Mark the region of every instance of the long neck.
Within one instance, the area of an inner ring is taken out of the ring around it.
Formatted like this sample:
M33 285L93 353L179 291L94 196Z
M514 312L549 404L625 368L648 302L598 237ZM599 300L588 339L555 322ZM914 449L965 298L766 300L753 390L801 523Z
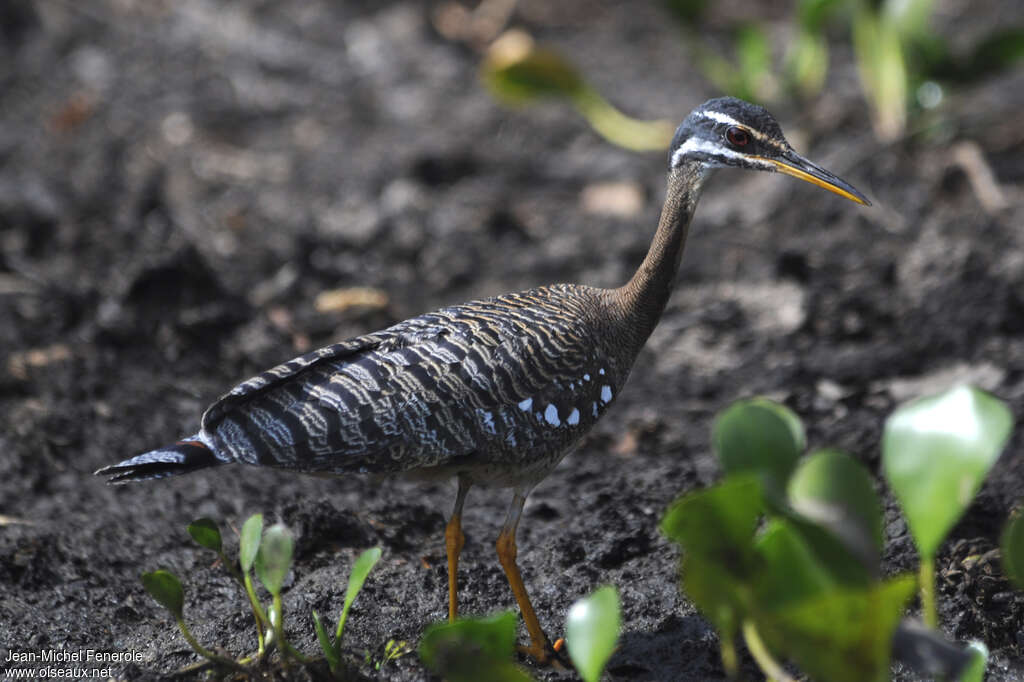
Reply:
M622 322L630 327L628 334L642 345L658 323L669 299L679 268L690 224L707 171L701 164L689 163L669 172L666 198L657 230L645 258L628 283L613 292L622 313Z

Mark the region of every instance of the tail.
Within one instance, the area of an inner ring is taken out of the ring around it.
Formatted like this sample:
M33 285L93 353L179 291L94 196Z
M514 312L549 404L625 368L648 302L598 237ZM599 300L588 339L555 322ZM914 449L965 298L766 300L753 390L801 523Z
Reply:
M109 476L108 483L122 483L161 478L190 473L197 470L222 464L222 460L218 459L209 447L200 440L198 435L178 442L173 445L144 453L110 466L97 470L94 475Z

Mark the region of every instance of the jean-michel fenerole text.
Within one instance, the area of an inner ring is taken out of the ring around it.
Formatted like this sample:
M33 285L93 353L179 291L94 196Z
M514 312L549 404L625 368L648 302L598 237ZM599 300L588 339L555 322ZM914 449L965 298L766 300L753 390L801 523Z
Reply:
M134 651L112 652L89 649L74 650L56 649L24 650L11 649L3 662L8 663L123 663L140 662L143 657L141 652Z

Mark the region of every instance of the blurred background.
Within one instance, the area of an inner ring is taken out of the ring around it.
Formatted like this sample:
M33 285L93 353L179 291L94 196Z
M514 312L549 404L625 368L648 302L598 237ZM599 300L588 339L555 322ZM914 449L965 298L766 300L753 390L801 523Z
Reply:
M195 431L202 408L237 381L291 356L447 304L562 280L614 287L627 280L647 249L663 200L666 147L676 125L705 99L729 93L766 105L798 151L853 183L876 203L868 210L785 177L722 171L710 182L697 214L676 292L616 409L531 499L519 549L543 623L561 623L567 603L601 581L625 585L626 644L610 669L614 679L676 679L681 669L711 680L720 675L709 630L675 591L675 556L655 528L661 511L678 492L715 480L707 438L712 415L737 397L767 392L791 406L807 421L812 444L842 446L876 471L881 421L897 402L965 379L996 393L1024 416L1024 68L1024 13L1018 0L588 1L14 0L0 4L0 561L0 617L16 641L144 649L149 671L187 662L160 642L171 628L142 593L136 575L161 563L181 564L216 582L179 530L200 514L223 519L262 509L305 529L308 550L295 569L311 599L330 603L331 566L371 541L385 544L384 577L361 597L380 617L352 628L355 648L374 649L397 633L413 641L426 623L443 617L443 553L438 537L453 493L447 487L317 481L237 468L163 485L111 490L89 476L91 470ZM986 638L1003 680L1022 672L1024 605L961 561L993 547L1000 524L1024 487L1018 434L944 556L951 636ZM468 608L484 614L507 599L490 547L505 507L481 498L467 510ZM193 604L208 636L230 649L242 630L229 603ZM915 560L905 526L890 512L888 571L907 569ZM368 524L352 539L331 529L354 515ZM414 655L395 668L395 679L420 679Z

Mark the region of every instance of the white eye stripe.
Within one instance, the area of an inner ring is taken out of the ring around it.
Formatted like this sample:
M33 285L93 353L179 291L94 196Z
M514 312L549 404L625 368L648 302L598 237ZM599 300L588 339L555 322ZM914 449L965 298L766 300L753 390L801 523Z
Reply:
M672 159L672 167L677 166L685 155L695 152L703 152L714 157L736 159L742 160L748 164L754 164L766 169L771 169L775 167L770 163L727 148L701 138L691 137L684 142L674 153Z
M739 122L726 114L717 111L709 110L699 111L698 113L701 117L713 120L724 124L742 126Z
M711 110L698 112L701 117L713 120L719 123L736 126L741 128L760 141L775 143L770 138L759 131L748 127L724 113Z

